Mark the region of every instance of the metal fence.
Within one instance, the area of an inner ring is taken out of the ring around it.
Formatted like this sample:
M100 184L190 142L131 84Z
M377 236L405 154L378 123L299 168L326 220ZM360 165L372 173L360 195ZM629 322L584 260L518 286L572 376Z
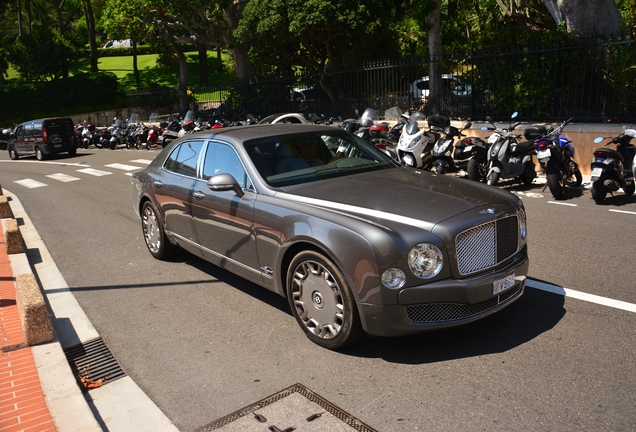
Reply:
M438 70L442 71L443 95L433 102L428 91L429 59L417 58L371 62L360 65L335 68L323 76L308 73L280 79L258 79L249 83L232 82L205 89L194 89L191 107L205 116L239 120L250 114L261 117L278 112L298 112L345 118L354 116L369 106L382 112L396 106L405 111L421 111L426 114L439 113L458 119L478 120L490 116L496 119L508 118L513 111L518 111L521 118L528 121L557 121L572 117L578 122L636 122L636 41L629 39L604 42L578 40L512 49L497 49L448 55L435 61ZM128 95L128 105L149 110L178 110L178 95L174 92L148 92Z

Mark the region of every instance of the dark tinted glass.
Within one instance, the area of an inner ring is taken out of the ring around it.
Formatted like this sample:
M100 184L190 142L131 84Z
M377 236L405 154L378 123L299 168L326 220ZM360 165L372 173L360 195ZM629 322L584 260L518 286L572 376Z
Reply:
M174 149L164 164L164 169L172 172L178 174L192 177L196 176L196 168L203 143L198 141L192 142L183 142Z

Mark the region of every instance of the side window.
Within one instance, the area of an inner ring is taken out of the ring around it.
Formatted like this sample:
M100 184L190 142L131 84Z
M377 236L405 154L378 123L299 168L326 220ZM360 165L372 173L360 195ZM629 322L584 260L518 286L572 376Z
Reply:
M246 173L235 151L228 145L217 143L209 143L207 149L203 169L203 179L206 180L215 175L224 173L231 174L242 188L246 188Z
M33 124L34 123L26 123L25 122L24 127L23 137L27 137L27 138L32 136Z
M196 168L203 142L195 141L193 142L184 142L175 148L166 161L164 165L164 169L177 174L192 177L196 177Z
M17 127L15 131L15 137L20 140L24 138L24 127L25 126L21 125Z
M33 124L33 128L31 134L33 136L37 137L41 137L42 135L42 122L40 121L38 122L34 122Z
M417 83L417 88L421 90L428 90L429 88L429 82L428 80L424 80Z

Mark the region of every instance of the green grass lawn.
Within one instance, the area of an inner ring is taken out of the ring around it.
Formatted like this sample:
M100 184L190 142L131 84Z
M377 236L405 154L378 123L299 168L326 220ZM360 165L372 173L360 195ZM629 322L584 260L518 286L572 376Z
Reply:
M158 56L153 53L148 55L139 55L137 59L142 88L150 88L165 87L176 88L179 78L179 69L178 65L170 67L158 67L156 61ZM138 90L134 79L133 56L120 56L118 57L101 57L98 61L98 67L100 71L109 71L115 74L127 92ZM233 76L226 72L216 73L216 51L207 51L208 71L208 84L213 85L231 80ZM199 57L198 52L189 52L185 54L188 62L188 83L190 88L199 86ZM70 73L75 74L90 70L90 59L81 59L71 64ZM19 80L19 74L11 67L8 72L8 81ZM223 50L222 57L224 61L229 60L229 54Z

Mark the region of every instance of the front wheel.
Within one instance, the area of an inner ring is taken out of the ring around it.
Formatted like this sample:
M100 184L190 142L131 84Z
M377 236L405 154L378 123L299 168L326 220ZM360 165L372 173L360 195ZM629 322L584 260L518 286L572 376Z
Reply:
M487 184L493 186L497 186L499 179L500 174L499 173L495 171L491 171L487 176L486 181Z
M347 282L341 272L330 260L320 253L313 251L304 251L295 256L288 269L287 280L288 299L294 316L308 338L319 346L330 349L337 349L353 343L362 336L362 329L355 301Z
M570 187L577 187L581 185L582 183L582 175L578 168L573 172L572 176L567 179L566 180L566 185Z
M626 196L632 196L636 190L636 184L633 180L631 183L631 184L622 188Z
M598 180L592 184L591 191L592 197L594 200L596 204L600 204L604 201L607 194L607 190L601 180Z
M14 146L10 146L8 150L10 159L12 160L16 160L19 159L19 156L17 152L16 151Z
M174 251L174 247L168 240L164 230L160 219L154 206L151 202L147 201L143 205L141 214L142 230L146 245L149 251L154 258L162 260L171 256Z
M473 158L468 161L466 170L468 179L475 181L480 181L485 178L484 170L487 168L484 162L479 162L477 159Z
M35 151L36 159L40 161L44 160L46 158L40 147L36 147Z

